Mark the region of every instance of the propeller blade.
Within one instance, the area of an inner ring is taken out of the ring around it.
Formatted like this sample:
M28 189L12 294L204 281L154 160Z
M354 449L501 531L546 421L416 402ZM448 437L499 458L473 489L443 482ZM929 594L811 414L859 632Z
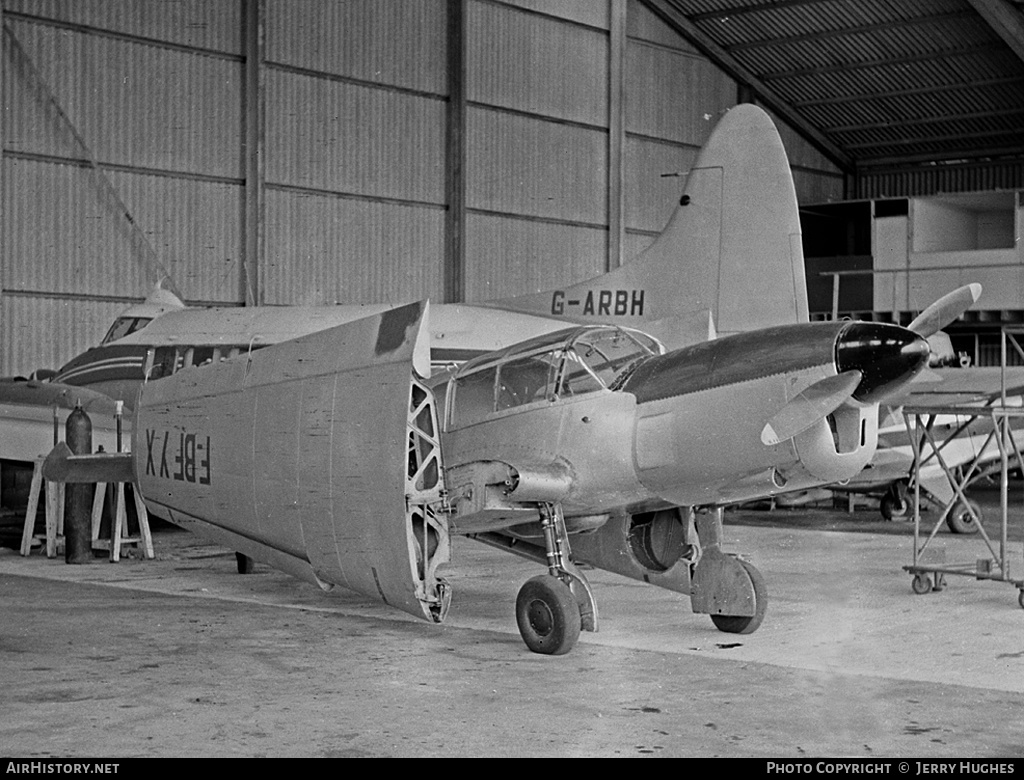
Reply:
M822 380L809 386L791 400L767 422L761 433L761 441L768 447L790 439L806 430L819 420L827 416L854 394L861 380L863 374L857 370L852 370Z
M959 288L935 301L917 316L907 328L925 338L932 335L955 320L972 306L980 297L982 290L981 284L973 283Z

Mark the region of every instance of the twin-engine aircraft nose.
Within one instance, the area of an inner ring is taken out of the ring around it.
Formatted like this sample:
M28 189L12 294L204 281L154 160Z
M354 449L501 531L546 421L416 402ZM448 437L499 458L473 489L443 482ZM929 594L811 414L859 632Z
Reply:
M841 332L836 342L836 366L839 373L854 370L861 371L862 378L852 397L859 401L872 404L895 391L919 373L927 364L930 352L928 342L914 332L900 326L882 323L857 322L850 325Z

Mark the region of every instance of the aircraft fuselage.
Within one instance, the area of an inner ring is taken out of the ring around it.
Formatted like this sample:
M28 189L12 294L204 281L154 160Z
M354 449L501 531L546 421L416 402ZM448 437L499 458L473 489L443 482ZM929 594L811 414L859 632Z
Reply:
M646 356L613 377L610 386L572 393L557 378L586 359L587 342L539 345L466 364L450 381L445 393L447 407L442 442L454 503L464 502L453 523L460 532L470 533L506 525L521 504L558 500L567 518L644 511L660 505L695 506L721 505L850 478L859 472L873 455L877 442L877 406L870 398L881 384L907 380L920 369L928 353L899 329L872 325L869 331L838 323L778 327L758 334L741 334L662 354ZM836 408L822 413L785 440L767 445L762 437L766 422L813 385L857 368L857 346L870 341L877 350L889 338L895 353L905 350L885 375L860 375L858 388ZM547 384L532 388L529 399L506 400L509 385L514 386L530 362L553 366ZM496 461L512 467L508 475L493 466ZM482 386L489 409L479 411Z

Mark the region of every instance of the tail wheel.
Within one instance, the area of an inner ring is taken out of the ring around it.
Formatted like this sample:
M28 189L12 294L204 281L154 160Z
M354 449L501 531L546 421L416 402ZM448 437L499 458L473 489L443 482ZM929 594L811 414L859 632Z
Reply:
M980 505L972 501L965 503L961 500L951 509L949 514L946 519L947 526L953 533L962 534L973 534L978 532L979 528L979 522L976 522L969 509L968 505L980 521L982 517Z
M581 628L581 618L578 604L568 585L552 575L539 575L525 582L517 597L516 610L518 627L525 643L530 650L538 654L559 655L569 652L577 642Z
M743 560L738 560L747 574L753 587L755 600L755 614L751 616L735 616L712 614L711 618L714 624L719 630L727 633L744 634L750 634L757 630L763 620L767 609L768 599L767 587L763 577L757 568Z

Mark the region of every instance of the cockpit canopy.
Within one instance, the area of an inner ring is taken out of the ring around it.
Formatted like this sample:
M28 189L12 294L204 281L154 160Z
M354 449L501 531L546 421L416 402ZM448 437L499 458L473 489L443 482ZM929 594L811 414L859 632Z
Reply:
M464 364L450 380L447 396L447 426L449 430L477 423L498 412L529 404L554 402L562 398L616 388L630 371L646 357L664 353L664 347L654 338L635 329L606 325L570 328L525 341L501 351L479 357Z

